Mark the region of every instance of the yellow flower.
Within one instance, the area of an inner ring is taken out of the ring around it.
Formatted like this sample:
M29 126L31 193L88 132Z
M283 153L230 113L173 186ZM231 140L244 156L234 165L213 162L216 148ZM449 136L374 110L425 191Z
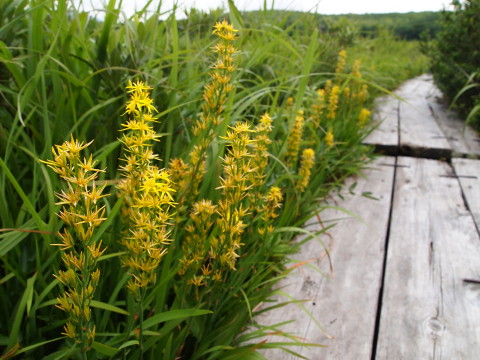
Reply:
M296 116L294 125L291 131L287 140L287 151L286 155L287 159L287 164L290 166L294 166L297 162L303 133L304 121L304 117L300 113Z
M345 68L347 54L345 50L341 50L338 55L337 65L336 68L335 73L337 74L342 74Z
M167 228L169 220L172 216L170 209L174 206L173 195L174 190L168 172L160 169L151 163L159 157L152 152L152 142L157 141L158 137L151 124L156 121L156 116L152 113L157 112L149 92L152 88L141 81L127 85L126 89L130 96L126 113L134 117L123 124L121 141L126 156L121 161L125 164L120 167L123 177L117 189L125 196L122 212L124 224L123 236L121 241L128 253L122 260L122 265L128 268L131 275L127 287L139 301L141 294L140 290L156 282L156 269L167 250L166 246L171 242Z
M128 93L135 92L143 92L148 91L153 89L152 87L148 86L145 82L141 81L133 82L132 84L132 81L128 80L128 84L126 87Z
M327 111L327 118L330 119L334 119L336 115L336 112L338 108L339 97L340 91L340 87L336 85L332 87L332 89L329 97Z
M214 139L216 134L215 128L222 123L223 119L222 115L229 94L233 89L231 82L232 75L231 74L235 69L234 63L236 50L232 42L237 39L235 34L237 30L225 20L215 24L213 34L219 38L217 44L213 47L213 51L217 54L217 58L211 67L213 70L209 73L210 79L209 83L204 86L202 110L200 114L196 120L192 130L194 137L192 149L184 163L188 164L182 180L178 181L177 177L174 175L177 185L177 195L176 200L181 204L185 200L193 202L198 193L205 169L205 162L207 150ZM180 213L179 219L183 218Z
M84 336L91 333L94 324L90 321L91 313L89 305L99 280L94 281L87 275L92 273L101 274L96 267L97 258L107 249L101 247L101 242L97 243L93 242L94 229L104 221L105 206L98 206L97 201L106 196L102 194L105 187L96 188L95 181L102 170L94 168L95 162L92 157L82 159L79 153L92 142L85 144L76 140L71 136L71 140L52 148L54 160L43 161L67 182L67 189L55 194L60 201L56 204L63 205L58 214L59 218L64 222L65 228L59 233L62 243L52 245L59 246L62 252L62 260L67 270L58 272L56 278L65 285L64 295L58 297L59 305L56 306L66 312L68 317L63 334L81 343L83 348L87 348L93 342L93 337ZM81 312L78 304L82 304L83 308Z
M238 30L236 29L224 19L221 23L217 22L214 26L214 30L213 30L212 34L216 35L226 40L227 41L232 41L237 39L237 38L235 34Z
M328 131L326 134L324 139L326 144L328 147L332 147L334 144L334 133L333 135L332 131Z
M362 127L367 123L370 118L371 113L372 112L365 108L362 108L359 115L358 122L359 126Z
M303 150L302 159L299 172L300 179L297 181L296 187L300 192L304 192L307 187L309 183L311 174L311 170L314 164L315 154L314 150L310 148Z
M261 213L261 220L263 224L259 224L258 228L258 232L263 235L267 232L273 232L274 228L272 225L274 219L278 217L277 209L281 207L283 199L283 197L280 187L272 186L264 197L264 200Z
M226 267L234 270L236 260L238 256L235 250L241 246L241 236L246 226L243 220L249 213L249 209L245 207L242 201L246 198L251 187L249 174L253 171L250 158L249 145L253 142L250 138L250 133L255 131L251 129L249 125L245 123L237 123L227 131L227 135L225 136L227 153L223 159L223 175L220 179L221 186L217 188L222 190L222 196L218 204L217 213L219 216L217 223L220 230L217 244L212 243L210 251L210 255L213 260L218 260L221 267Z
M360 67L361 63L359 59L355 60L353 65L351 75L358 79L355 80L360 80L362 76L362 75L360 72Z

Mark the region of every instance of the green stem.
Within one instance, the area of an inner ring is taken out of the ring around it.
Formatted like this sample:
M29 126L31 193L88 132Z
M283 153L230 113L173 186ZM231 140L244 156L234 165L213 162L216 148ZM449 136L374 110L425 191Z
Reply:
M81 298L80 309L83 309L86 301L85 296L87 288L87 273L88 275L91 269L86 269L86 265L84 265L82 269L82 276L81 274L82 279L80 289L80 296ZM87 360L86 352L88 347L87 346L85 336L85 324L84 319L82 314L79 320L80 330L81 352L82 360ZM83 257L83 263L87 264L89 259L88 256L88 250L85 246ZM87 325L88 327L88 322Z
M143 290L142 293L140 301L138 305L139 305L139 340L140 356L140 360L143 360L143 351L144 353L143 344L143 314L144 310L143 307L144 295Z

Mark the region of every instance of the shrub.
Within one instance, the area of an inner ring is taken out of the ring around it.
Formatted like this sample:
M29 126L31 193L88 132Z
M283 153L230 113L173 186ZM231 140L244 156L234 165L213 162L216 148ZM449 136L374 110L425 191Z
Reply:
M449 102L456 100L454 104L461 114L465 116L480 102L480 88L473 85L480 80L480 26L480 0L467 0L463 2L456 0L451 3L454 7L454 12L443 11L441 18L441 29L434 44L430 49L431 61L431 70L438 86L446 96ZM480 118L477 116L472 119L476 127L480 126ZM462 92L457 98L461 90Z

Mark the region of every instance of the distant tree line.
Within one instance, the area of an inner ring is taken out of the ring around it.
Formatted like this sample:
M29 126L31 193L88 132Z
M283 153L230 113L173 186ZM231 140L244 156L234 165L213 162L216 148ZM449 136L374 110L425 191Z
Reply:
M310 21L305 22L305 17L310 17L316 20L319 27L324 33L331 32L346 32L351 35L367 37L374 37L380 32L386 29L392 32L395 37L407 40L419 40L426 36L430 38L434 38L439 29L440 12L421 12L399 13L377 14L353 14L337 15L307 14L297 11L279 11L269 11L273 21L283 17L283 26L287 27L292 26L297 30L307 26L310 30ZM265 13L261 11L251 11L242 13L246 23L255 23L260 17L265 20ZM298 21L301 17L303 21Z
M412 12L408 13L371 14L359 15L355 14L324 16L328 19L335 21L345 18L356 26L361 36L370 36L374 37L381 29L389 29L396 37L407 40L419 40L425 35L431 38L435 37L440 28L439 22L440 16L440 12Z

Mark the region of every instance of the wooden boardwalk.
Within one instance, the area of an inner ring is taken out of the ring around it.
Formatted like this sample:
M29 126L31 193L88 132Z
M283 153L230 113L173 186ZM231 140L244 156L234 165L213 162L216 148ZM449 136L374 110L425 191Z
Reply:
M370 359L480 359L480 159L480 144L478 135L468 127L464 132L463 123L437 102L438 92L429 76L425 75L405 83L396 93L401 99L390 96L378 101L376 119L382 123L365 141L384 153L366 169L364 178L348 179L342 196L336 196L330 200L332 207L307 224L307 229L318 230L335 222L339 223L326 233L306 243L292 261L299 264L279 285L281 291L275 300L288 301L293 298L304 302L288 305L260 316L257 321L265 325L293 320L280 328L303 341L324 344L326 348L310 347L291 348L309 359L355 360ZM278 350L267 350L262 353L270 360L296 359L293 355ZM355 183L355 195L348 195L348 188ZM285 341L272 335L267 341ZM341 207L348 212L339 211L336 207Z

